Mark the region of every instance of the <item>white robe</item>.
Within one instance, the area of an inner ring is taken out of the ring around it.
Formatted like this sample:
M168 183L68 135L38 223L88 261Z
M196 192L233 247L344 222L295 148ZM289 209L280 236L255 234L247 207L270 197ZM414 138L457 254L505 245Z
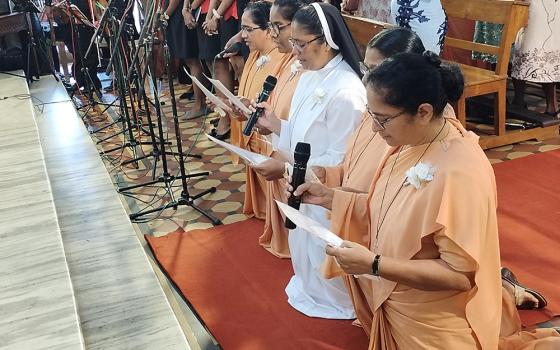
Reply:
M317 71L308 71L302 74L297 86L292 100L289 121L283 121L278 143L278 150L293 157L294 150L298 142L308 142L311 146L311 156L308 162L308 168L314 165L325 166L333 166L339 164L343 159L348 138L359 124L365 110L366 92L361 80L339 54L324 67ZM355 315L351 300L341 277L328 280L322 277L319 268L325 256L325 244L297 227L289 232L289 244L292 262L295 274L291 279L286 289L289 304L307 316L337 319L353 319ZM301 204L301 212L319 222L326 227L330 227L330 222L327 218L325 209L317 206ZM322 93L316 93L319 87L325 95L321 98Z

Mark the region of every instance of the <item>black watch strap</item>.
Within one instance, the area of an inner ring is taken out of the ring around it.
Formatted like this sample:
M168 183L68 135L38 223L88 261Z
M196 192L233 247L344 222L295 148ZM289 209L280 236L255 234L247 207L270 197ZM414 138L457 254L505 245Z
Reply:
M379 276L379 266L381 255L377 254L374 258L374 260L372 264L372 274L375 276Z

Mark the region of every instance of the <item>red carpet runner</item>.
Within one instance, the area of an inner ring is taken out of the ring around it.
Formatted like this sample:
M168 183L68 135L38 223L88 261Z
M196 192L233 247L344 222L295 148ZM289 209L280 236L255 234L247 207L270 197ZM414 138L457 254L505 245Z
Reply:
M554 315L560 315L560 151L551 151L496 164L494 166L498 190L498 219L502 265L510 268L516 275L522 284L537 290L547 298L548 306L544 311L520 311L523 323L527 325L548 320Z
M265 349L367 349L367 338L360 328L352 326L349 321L337 321L307 318L287 305L284 289L293 272L290 261L276 258L257 245L257 239L264 228L259 220L248 220L206 230L195 230L185 234L180 230L159 238L145 236L160 264L186 297L224 349L260 350ZM524 324L528 325L545 321L560 313L560 216L560 151L553 151L494 165L498 187L500 240L502 264L512 269L522 283L540 291L547 299L550 305L543 311L521 311Z
M263 223L253 219L228 225L220 226L206 230L195 230L185 234L180 230L159 238L145 236L160 264L175 283L225 350L274 350L310 349L317 350L355 349L367 349L368 339L362 329L351 325L351 321L341 321L310 318L296 311L288 304L284 289L293 273L290 260L275 258L257 244L259 235L263 232Z

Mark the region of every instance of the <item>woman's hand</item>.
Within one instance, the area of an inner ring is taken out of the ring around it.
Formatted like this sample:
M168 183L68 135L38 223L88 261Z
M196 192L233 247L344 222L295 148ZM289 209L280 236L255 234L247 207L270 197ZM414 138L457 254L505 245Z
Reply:
M349 241L343 241L340 247L326 246L326 253L331 256L335 257L336 260L345 273L353 275L372 274L372 265L375 255L375 254L366 247L357 243Z
M292 178L288 177L286 188L286 194L288 198L293 191L293 196L301 196L302 203L312 204L321 206L327 209L332 209L332 202L334 194L334 190L327 187L321 184L313 182L314 183L308 182L302 184L294 191L292 186L290 185Z
M224 49L227 49L237 42L242 42L241 31L229 39L226 43L224 47ZM239 53L228 53L223 55L223 58L230 58L238 54Z
M218 34L218 23L219 23L218 19L212 16L210 18L205 21L203 26L205 30L205 33L208 35Z
M217 105L208 98L206 98L205 102L209 110L216 111ZM219 99L223 101L226 106L226 107L224 110L225 113L227 113L231 114L233 110L229 104L229 101L225 100L225 99L218 97Z
M213 111L216 108L216 104L213 102L208 98L207 99L206 97L205 102L208 108L209 109Z
M264 177L268 181L276 180L282 178L285 170L285 163L274 159L270 159L258 165L251 166L256 172Z
M271 106L267 102L263 102L249 107L254 113L257 107L264 108L264 110L260 117L257 120L256 126L261 129L275 133L276 135L280 135L281 127L281 120L277 117L273 111Z
M185 26L190 29L194 29L197 25L197 24L190 10L186 8L182 8L182 13L184 21Z
M235 105L231 104L232 110L233 110L234 118L235 118L240 121L244 121L248 119L249 115L245 114L242 110L236 107ZM246 107L250 107L251 103L252 102L248 99L242 96L237 96L240 100Z

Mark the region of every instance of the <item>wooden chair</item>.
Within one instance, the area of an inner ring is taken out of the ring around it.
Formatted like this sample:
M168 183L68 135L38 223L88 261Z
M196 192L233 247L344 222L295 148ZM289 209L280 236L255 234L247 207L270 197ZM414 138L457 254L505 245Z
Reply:
M527 2L508 0L441 0L444 9L449 17L503 24L502 38L499 46L488 45L446 36L445 45L451 47L471 51L476 51L496 55L497 59L496 69L492 71L459 63L465 78L465 86L463 95L455 106L458 119L466 126L466 99L471 97L489 94L496 94L494 101L494 135L492 140L481 140L482 147L493 147L534 138L534 132L521 135L518 131L514 137L506 135L505 123L506 117L506 98L507 72L512 46L519 30L527 24L529 6Z
M364 56L367 45L373 36L374 36L383 30L394 26L388 23L376 21L370 19L348 15L343 14L346 24L351 32L353 37L361 52L362 56Z

